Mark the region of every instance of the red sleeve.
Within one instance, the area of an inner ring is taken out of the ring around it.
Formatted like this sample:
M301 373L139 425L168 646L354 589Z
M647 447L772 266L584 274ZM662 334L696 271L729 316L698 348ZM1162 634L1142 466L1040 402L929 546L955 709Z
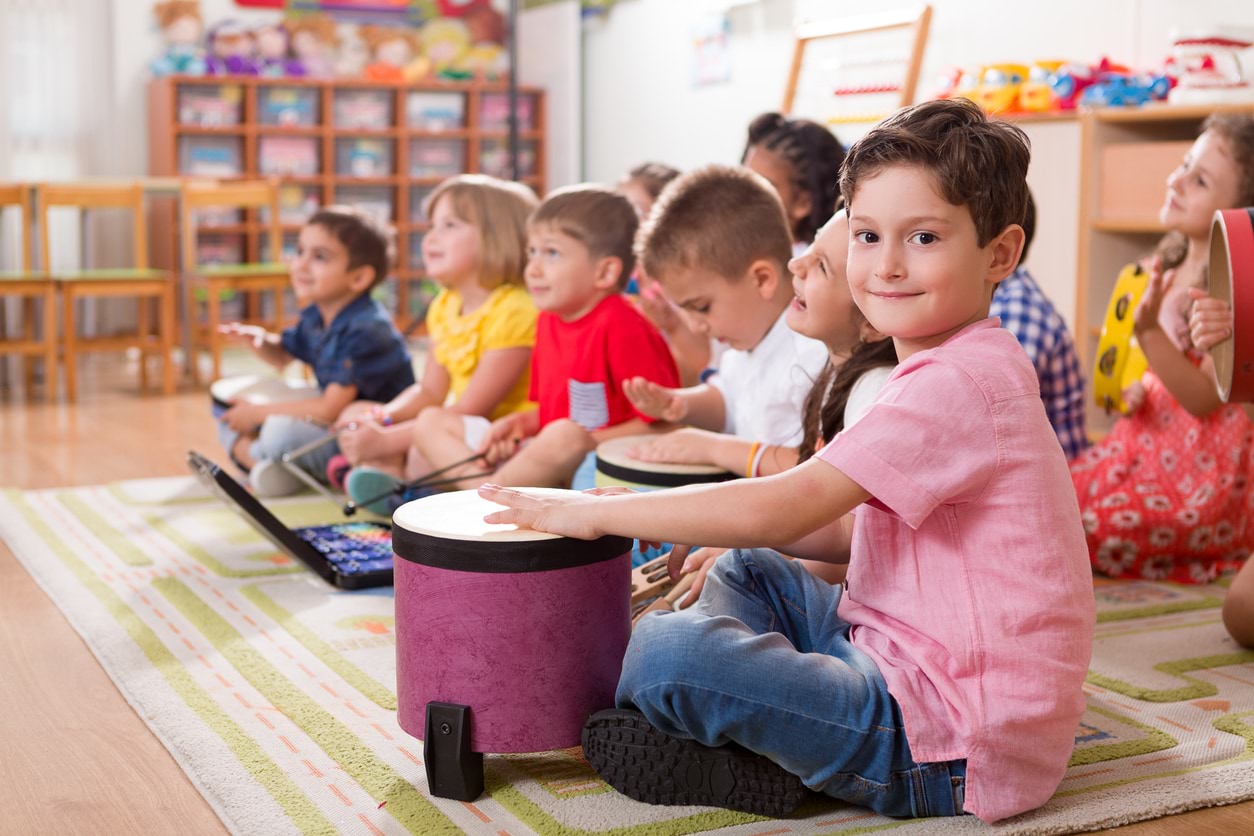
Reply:
M668 388L680 386L678 370L668 345L654 325L626 302L617 314L611 328L612 338L606 342L607 359L610 375L609 383L615 399L621 402L622 416L612 416L612 423L620 423L633 417L638 417L651 424L654 420L636 411L620 390L622 381L639 376Z

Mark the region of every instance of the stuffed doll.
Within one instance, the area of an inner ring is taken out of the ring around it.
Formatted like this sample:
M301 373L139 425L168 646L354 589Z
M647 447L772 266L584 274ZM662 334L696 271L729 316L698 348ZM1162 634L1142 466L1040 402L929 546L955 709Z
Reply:
M275 22L259 26L251 32L257 55L256 60L260 74L264 76L275 77L292 76L297 77L306 75L303 64L290 56L288 31L282 22Z
M289 17L286 21L286 29L290 37L290 48L295 57L294 61L299 64L304 74L314 78L332 78L335 74L336 28L333 20L324 14L307 14L296 17Z
M369 49L372 57L371 62L364 67L363 78L373 81L406 81L405 71L415 59L418 49L418 37L414 31L400 28L367 25L361 27L359 31L361 37Z
M154 14L162 31L166 46L165 52L150 64L151 73L158 77L171 74L192 75L204 75L206 66L202 45L203 24L196 0L169 0L154 5Z
M226 20L215 25L208 33L209 54L207 61L209 75L242 75L255 76L259 74L258 66L253 57L253 43L250 33L240 22L233 20Z

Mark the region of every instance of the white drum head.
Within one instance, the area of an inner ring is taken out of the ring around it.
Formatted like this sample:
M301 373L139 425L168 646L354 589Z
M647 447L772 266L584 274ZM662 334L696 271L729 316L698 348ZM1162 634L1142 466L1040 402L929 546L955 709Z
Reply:
M597 445L596 454L598 462L605 462L618 468L648 473L702 476L708 476L727 473L724 469L717 466L703 465L648 462L631 457L628 452L660 436L656 434L642 434L644 435L625 436L608 440Z
M504 506L482 499L474 489L438 494L409 502L398 508L393 517L394 526L419 534L450 540L473 540L489 542L525 542L543 540L561 539L561 536L518 527L511 524L488 524L482 519L488 514L501 510ZM578 495L577 491L537 488L524 488L527 493L555 496Z

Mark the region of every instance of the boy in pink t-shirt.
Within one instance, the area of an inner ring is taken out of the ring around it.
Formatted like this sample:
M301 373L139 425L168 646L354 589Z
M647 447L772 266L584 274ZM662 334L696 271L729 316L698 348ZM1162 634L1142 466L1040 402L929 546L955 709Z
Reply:
M1079 512L1063 455L1040 400L1036 373L1014 337L987 317L993 289L1015 268L1023 242L1029 145L1019 128L989 119L968 100L931 101L899 112L855 143L842 170L841 188L850 214L849 284L855 301L873 327L893 338L900 364L863 420L838 436L814 459L776 476L648 494L544 497L489 486L480 493L509 507L486 518L589 539L606 533L737 548L714 563L696 607L643 617L629 642L614 709L592 715L583 732L584 753L609 784L638 799L656 803L713 805L783 816L800 804L806 787L898 817L973 814L990 823L1035 808L1050 798L1064 774L1085 705L1081 687L1091 654L1095 607ZM850 564L844 586L829 586L762 545L796 556ZM677 546L670 563L676 568L688 549Z

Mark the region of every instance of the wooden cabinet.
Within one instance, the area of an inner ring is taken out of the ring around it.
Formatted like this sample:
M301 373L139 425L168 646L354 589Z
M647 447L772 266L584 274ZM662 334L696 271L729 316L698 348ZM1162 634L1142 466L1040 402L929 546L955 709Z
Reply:
M1081 114L1080 195L1078 230L1075 334L1086 376L1090 381L1088 391L1088 429L1096 437L1107 432L1114 421L1091 401L1092 364L1108 301L1120 268L1150 254L1165 231L1157 217L1164 200L1167 176L1180 164L1206 117L1215 111L1252 112L1250 105L1197 107L1156 106L1134 109L1102 109Z
M441 180L462 172L478 172L509 178L509 92L500 84L458 83L415 85L336 80L323 81L283 78L170 76L151 81L148 92L149 172L165 176L242 177L273 176L281 179L281 217L286 251L293 246L300 225L316 206L347 202L379 215L397 229L394 312L403 324L425 311L421 242L427 224L422 201ZM223 217L201 232L197 244L208 261L260 261L271 258L258 217ZM545 186L544 93L534 88L520 88L517 107L520 180L542 195ZM176 265L177 235L174 201L158 201L152 211L154 264Z

